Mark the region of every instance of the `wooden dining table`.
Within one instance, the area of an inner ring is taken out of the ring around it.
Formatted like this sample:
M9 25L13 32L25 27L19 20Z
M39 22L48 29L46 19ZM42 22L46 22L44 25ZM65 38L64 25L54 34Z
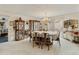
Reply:
M50 34L49 35L51 42L52 40L54 35L55 37L58 33L58 31L34 31L31 33L39 33L40 35L40 36L44 33Z
M56 31L34 31L31 33L40 33L38 34L46 33L50 35L57 35L59 33Z

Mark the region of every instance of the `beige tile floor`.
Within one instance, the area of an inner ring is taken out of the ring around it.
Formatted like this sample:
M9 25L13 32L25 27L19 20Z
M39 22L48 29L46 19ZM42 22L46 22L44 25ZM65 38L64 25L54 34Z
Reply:
M32 45L33 44L29 42L29 38L24 40L19 41L15 41L3 43L0 43L0 55L72 55L79 54L79 44L75 44L66 40L62 38L61 39L61 48L58 43L59 42L54 42L54 43L53 47L52 45L49 51L48 52L47 47L44 47L44 49L37 48L39 47L37 46L33 48Z

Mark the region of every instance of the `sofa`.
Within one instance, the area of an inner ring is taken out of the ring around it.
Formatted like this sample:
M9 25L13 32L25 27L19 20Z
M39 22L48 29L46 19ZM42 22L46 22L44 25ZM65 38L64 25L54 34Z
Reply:
M63 35L64 39L66 39L70 41L72 41L76 43L79 43L79 31L66 31L66 33L65 31Z
M63 33L63 38L69 40L69 41L73 41L74 39L73 32L71 31L67 31Z
M2 31L1 29L0 36L4 36L8 35L8 29L3 29Z

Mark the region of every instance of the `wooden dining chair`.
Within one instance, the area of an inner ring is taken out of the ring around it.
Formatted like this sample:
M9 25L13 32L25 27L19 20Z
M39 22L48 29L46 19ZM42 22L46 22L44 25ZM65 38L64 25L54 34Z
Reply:
M32 36L33 46L34 48L35 44L39 46L40 49L40 38L39 33L35 33L37 32L33 33L32 32Z
M43 45L44 46L46 41L46 37L47 33L42 33L40 38L41 42L41 49L43 49Z
M60 39L60 32L58 32L57 35L53 35L52 40L53 41L58 41L60 46L61 46Z
M50 40L49 34L47 33L43 33L42 36L43 36L41 42L41 48L42 50L44 45L48 46L48 51L51 44L52 46L52 42Z
M52 42L51 41L48 33L47 35L45 45L48 46L48 50L50 50L50 46L54 43Z

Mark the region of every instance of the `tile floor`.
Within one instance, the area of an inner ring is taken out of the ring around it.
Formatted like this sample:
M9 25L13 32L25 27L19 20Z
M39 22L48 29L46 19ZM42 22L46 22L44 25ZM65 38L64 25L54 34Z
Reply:
M29 38L24 40L19 41L15 41L3 43L0 43L0 55L75 55L79 54L79 44L76 44L66 40L62 38L61 39L61 46L59 46L58 42L54 42L54 43L53 47L52 45L49 51L48 52L47 47L43 47L45 48L43 49L38 48L38 46L34 47L33 49L32 44L33 43L29 42Z

